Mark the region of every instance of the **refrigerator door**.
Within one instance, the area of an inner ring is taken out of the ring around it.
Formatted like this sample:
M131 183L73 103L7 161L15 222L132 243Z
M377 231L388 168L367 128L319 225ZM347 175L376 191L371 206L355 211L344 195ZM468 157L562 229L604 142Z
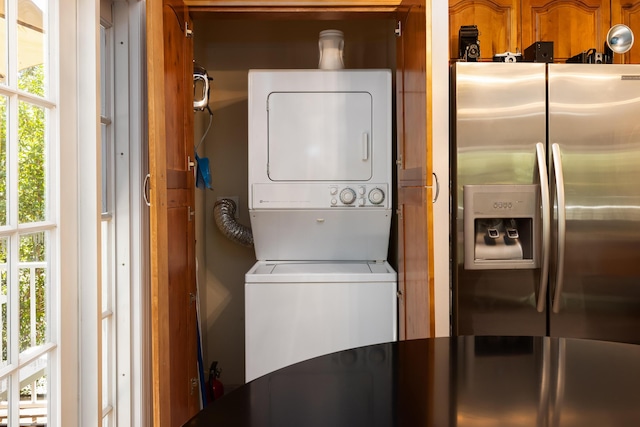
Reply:
M551 265L550 288L551 303L550 336L588 338L640 343L640 178L640 65L550 64L548 69L549 91L549 152L555 151L556 172L552 178L552 187L556 186L554 213L555 222L552 246L561 259ZM565 182L557 182L559 174Z
M538 293L541 286L541 271L539 263L526 268L517 268L507 265L511 260L495 268L473 269L465 265L464 242L464 210L473 208L465 205L464 187L488 185L483 201L479 199L476 207L482 204L482 210L489 213L482 219L467 222L478 227L471 235L478 235L479 245L485 239L490 242L492 231L497 239L503 239L504 223L520 223L531 229L525 218L515 218L511 208L520 202L518 198L501 199L495 185L525 186L539 183L537 144L546 145L546 79L544 63L483 63L462 62L452 65L453 103L452 131L455 150L454 161L454 226L453 235L457 238L454 253L454 335L546 335L546 316L543 305L537 310ZM495 208L496 219L485 217ZM540 208L533 203L534 210L540 215ZM539 240L531 247L540 248ZM481 236L483 226L488 236ZM531 239L540 239L539 234ZM545 163L543 153L541 163Z

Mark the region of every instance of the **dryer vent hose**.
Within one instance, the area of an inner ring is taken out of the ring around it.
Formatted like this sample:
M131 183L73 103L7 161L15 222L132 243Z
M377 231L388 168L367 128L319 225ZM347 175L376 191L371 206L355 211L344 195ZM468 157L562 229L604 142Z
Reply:
M235 202L230 199L219 199L214 205L214 216L215 222L220 231L229 239L244 246L253 247L253 239L252 232L250 228L237 222L235 218L235 213L237 208Z

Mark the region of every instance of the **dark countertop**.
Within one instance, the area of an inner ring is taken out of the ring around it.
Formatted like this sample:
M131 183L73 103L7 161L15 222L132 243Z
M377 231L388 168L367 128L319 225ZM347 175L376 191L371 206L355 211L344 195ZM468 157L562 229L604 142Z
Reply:
M585 340L542 337L475 337L469 336L403 341L364 347L323 356L293 365L256 379L212 403L184 425L189 427L258 426L482 426L640 426L640 345Z

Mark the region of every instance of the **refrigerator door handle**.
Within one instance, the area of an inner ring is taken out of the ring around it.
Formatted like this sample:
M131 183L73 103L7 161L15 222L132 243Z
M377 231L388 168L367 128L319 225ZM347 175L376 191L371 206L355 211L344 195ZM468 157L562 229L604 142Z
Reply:
M543 312L545 309L546 298L548 283L549 258L550 250L551 221L550 214L550 199L545 149L543 144L539 142L536 145L537 166L539 174L542 210L542 260L540 282L537 304L536 308L538 312Z
M552 307L554 313L558 313L560 309L560 297L562 293L563 283L563 278L565 251L566 229L566 222L564 182L561 154L559 145L557 143L552 145L552 157L556 184L557 210L557 216L558 220L557 225L558 229L557 234L558 238L557 245L557 258L556 283Z

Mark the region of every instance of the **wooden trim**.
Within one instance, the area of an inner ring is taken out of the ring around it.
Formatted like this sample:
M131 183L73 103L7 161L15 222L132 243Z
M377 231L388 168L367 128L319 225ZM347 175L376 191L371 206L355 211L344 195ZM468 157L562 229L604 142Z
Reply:
M304 1L296 0L278 0L272 1L256 0L252 1L242 0L186 0L185 4L190 7L194 6L227 8L231 7L254 8L269 8L288 7L305 8L303 7L317 8L358 7L371 9L377 7L390 7L397 8L400 4L402 0L308 0Z
M286 20L353 20L370 19L391 18L395 17L396 7L335 7L331 8L295 7L250 7L228 6L221 7L217 6L192 6L189 8L191 15L197 18L208 14L215 13L217 18L232 19L271 20L277 19Z
M433 28L432 21L432 0L427 0L425 5L426 21L426 98L427 105L426 110L426 130L427 144L425 164L427 165L427 174L426 178L427 186L427 212L426 212L428 248L428 276L429 314L429 329L430 337L435 337L435 307L434 302L435 298L434 279L434 258L433 254L434 250L433 229L433 191L431 187L433 183L433 175L430 173L433 169L432 157L433 137L433 118L432 111L433 101L432 88L433 84L432 77L433 62L432 35Z
M229 19L238 18L240 14L245 19L307 19L326 20L363 19L378 18L385 16L392 18L397 10L400 0L379 0L357 1L321 0L300 1L290 0L271 1L215 0L189 0L185 2L191 13L218 13Z

